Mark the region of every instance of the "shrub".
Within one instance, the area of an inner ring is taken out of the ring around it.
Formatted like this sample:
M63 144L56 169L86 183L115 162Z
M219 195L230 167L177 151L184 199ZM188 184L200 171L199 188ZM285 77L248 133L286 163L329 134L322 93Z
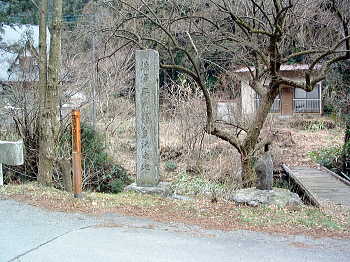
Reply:
M310 157L315 161L321 165L326 167L327 168L332 169L336 169L340 167L341 166L342 148L341 146L335 146L333 147L327 148L316 151L313 151L309 153Z
M121 166L113 162L113 161L104 150L104 144L100 135L96 131L86 124L82 124L81 129L82 158L83 180L83 188L99 192L109 192L118 193L122 191L125 185L131 183L131 180L127 174L126 170ZM62 144L67 143L67 141L71 141L71 133L67 131L62 140Z
M124 182L122 180L118 179L113 181L110 183L111 188L111 192L114 193L118 193L122 192L125 186Z
M331 104L325 104L323 107L323 113L327 115L330 115L336 111L333 105Z
M326 119L307 119L299 118L290 122L290 127L299 129L311 131L315 131L327 129L333 129L336 127L336 123L335 125L334 121Z
M165 164L165 169L168 171L172 171L176 170L177 166L176 162L170 161L166 161Z

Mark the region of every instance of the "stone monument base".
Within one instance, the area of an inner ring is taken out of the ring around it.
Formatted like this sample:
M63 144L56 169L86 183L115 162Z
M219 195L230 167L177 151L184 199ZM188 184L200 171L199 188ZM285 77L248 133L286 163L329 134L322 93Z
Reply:
M237 191L230 196L229 200L233 201L239 204L243 204L251 206L260 206L260 205L284 207L292 207L299 206L303 205L303 203L297 194L293 193L286 189L277 188L273 188L273 190L261 190L254 188L249 188L243 189Z
M172 195L172 191L170 185L172 184L168 182L161 182L156 186L137 186L137 184L135 183L128 185L124 190L125 192L132 191L144 194L156 194L161 195L166 197Z

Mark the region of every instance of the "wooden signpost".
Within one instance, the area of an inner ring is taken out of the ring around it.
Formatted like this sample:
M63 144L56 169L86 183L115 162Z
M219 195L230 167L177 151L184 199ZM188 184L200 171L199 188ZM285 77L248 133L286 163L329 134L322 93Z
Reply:
M78 110L72 110L72 155L73 177L73 188L74 196L75 198L79 198L81 197L82 187L82 178L81 157L81 138L80 117L80 111Z

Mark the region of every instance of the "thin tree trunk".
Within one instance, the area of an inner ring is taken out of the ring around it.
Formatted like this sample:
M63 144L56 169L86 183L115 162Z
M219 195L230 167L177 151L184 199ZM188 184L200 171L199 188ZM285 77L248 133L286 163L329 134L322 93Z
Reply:
M40 120L41 124L41 130L39 154L39 170L38 172L39 182L46 185L50 185L52 182L52 176L54 168L55 155L59 126L58 112L59 104L58 93L61 50L61 30L62 8L62 0L53 0L53 19L51 32L50 51L48 70L48 80L46 85L42 111Z
M44 150L46 141L43 137L44 130L43 129L45 124L44 119L42 116L46 107L46 100L47 78L47 27L46 23L48 7L48 0L41 0L40 7L39 37L39 97L40 101L39 106L39 115L38 119L39 133L39 155L38 172L37 179L40 184L49 184L50 180L47 178L47 174L46 170L48 170L50 165L49 161L46 161L46 151Z
M72 172L71 161L69 160L63 159L58 162L62 174L63 182L64 189L68 192L73 192L72 177Z

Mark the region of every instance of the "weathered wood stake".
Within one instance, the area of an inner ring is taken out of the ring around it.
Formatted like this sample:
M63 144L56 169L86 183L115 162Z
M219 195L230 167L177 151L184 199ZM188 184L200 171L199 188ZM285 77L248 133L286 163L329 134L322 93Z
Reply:
M73 188L74 196L75 198L79 198L81 197L82 187L82 178L81 157L81 138L80 117L80 111L78 110L72 110L72 155L73 177Z

